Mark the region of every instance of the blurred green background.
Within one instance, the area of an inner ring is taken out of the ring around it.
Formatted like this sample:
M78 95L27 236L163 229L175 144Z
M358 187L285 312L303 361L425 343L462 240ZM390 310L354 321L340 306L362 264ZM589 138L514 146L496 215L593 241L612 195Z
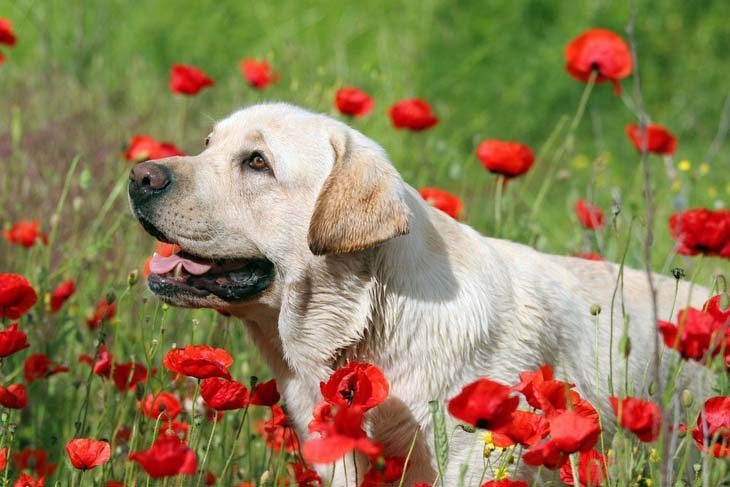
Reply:
M336 89L346 84L361 87L376 97L374 113L353 124L383 145L408 182L415 186L435 185L459 194L466 202L465 220L489 234L495 179L481 168L473 151L484 137L523 141L538 152L555 128L573 116L585 86L565 74L563 52L566 43L589 27L606 27L624 36L631 14L629 1L420 1L306 2L289 0L267 1L67 1L0 0L0 15L13 19L19 41L0 70L0 133L8 134L13 119L21 129L29 163L43 166L25 195L33 201L40 184L48 183L47 191L53 193L73 156L81 155L99 185L99 178L124 174L117 161L124 143L135 132L174 142L192 154L200 149L212 123L238 107L264 100L285 100L337 116L332 103ZM654 121L664 124L679 137L679 148L672 165L687 161L672 179L660 157L652 158L659 201L658 230L666 241L666 216L676 208L724 205L730 194L730 153L718 135L730 92L730 1L637 1L636 37L645 109ZM636 120L631 110L632 78L623 81L624 99L615 96L609 85L596 86L581 124L558 161L545 154L527 177L509 186L509 223L500 235L529 242L551 252L577 251L584 245L571 210L577 197L590 197L610 213L612 202L619 201L625 214L642 215L640 160L623 132L626 124ZM431 102L441 122L434 130L416 134L393 130L385 112L394 101L415 95ZM172 95L166 87L171 64L190 62L216 79L216 87L189 98ZM249 87L241 77L237 62L246 57L266 59L282 77L278 83L262 91ZM537 213L529 210L547 177L552 178ZM557 135L558 146L565 136L564 127ZM11 204L22 205L25 198L14 198Z

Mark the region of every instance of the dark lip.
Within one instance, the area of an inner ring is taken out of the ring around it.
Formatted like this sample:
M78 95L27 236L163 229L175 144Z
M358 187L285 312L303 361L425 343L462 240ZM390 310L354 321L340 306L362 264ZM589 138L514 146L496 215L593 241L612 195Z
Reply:
M135 217L140 223L143 227L145 231L158 240L167 243L174 243L169 239L153 224L146 218L137 211L135 209Z
M220 273L204 274L199 276L187 275L183 278L175 278L153 274L148 277L148 285L152 292L164 298L188 297L203 298L213 295L227 302L243 301L267 289L272 283L274 276L274 264L265 259L255 259L249 261L240 269Z

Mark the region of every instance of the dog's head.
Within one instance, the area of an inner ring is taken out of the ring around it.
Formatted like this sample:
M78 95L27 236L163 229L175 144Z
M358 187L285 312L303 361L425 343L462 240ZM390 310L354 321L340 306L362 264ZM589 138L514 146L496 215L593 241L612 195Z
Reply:
M148 232L158 239L180 245L183 251L172 257L153 256L149 281L150 289L167 302L179 306L228 308L231 304L255 300L278 279L297 279L317 256L353 252L370 248L409 231L410 210L404 201L404 184L380 147L362 134L335 120L285 104L262 104L239 111L217 124L205 140L206 148L197 156L175 157L137 164L131 171L128 192L133 214Z

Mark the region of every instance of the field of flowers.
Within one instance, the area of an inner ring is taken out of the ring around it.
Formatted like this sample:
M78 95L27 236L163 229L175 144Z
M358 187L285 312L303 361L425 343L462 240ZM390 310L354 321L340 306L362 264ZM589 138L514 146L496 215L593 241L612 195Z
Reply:
M730 115L727 3L707 1L701 13L679 1L633 10L629 6L551 6L549 2L488 3L457 8L445 1L414 2L403 11L384 1L365 6L280 2L187 2L143 2L131 8L123 2L0 1L0 229L0 486L220 486L331 485L313 466L335 464L356 450L371 459L368 471L349 473L359 486L402 485L410 457L385 458L364 427L367 412L388 398L388 378L373 364L350 362L321 384L322 402L313 413L309 439L300 441L290 426L274 380L239 321L215 310L180 310L160 303L144 285L153 253L168 258L180 249L152 240L129 214L126 195L129 169L141 161L200 151L213 122L245 104L281 99L338 117L382 144L403 176L433 206L491 236L523 242L540 250L647 268L711 288L713 297L701 310L678 303L672 316L657 316L657 330L676 373L689 361L703 363L716 379L711 396L698 398L669 381L644 396L627 394L610 398L615 417L605 418L547 363L504 385L483 377L444 404L431 404L436 426L449 414L479 439L484 471L463 471L461 485L730 486L730 264L730 151L727 143ZM448 431L438 429L433 440L439 473L448 461ZM516 478L514 467L522 462L538 469L535 479ZM622 361L637 351L622 337ZM602 434L605 423L619 422L617 435ZM669 405L680 405L681 418L666 415ZM431 485L447 487L439 475Z

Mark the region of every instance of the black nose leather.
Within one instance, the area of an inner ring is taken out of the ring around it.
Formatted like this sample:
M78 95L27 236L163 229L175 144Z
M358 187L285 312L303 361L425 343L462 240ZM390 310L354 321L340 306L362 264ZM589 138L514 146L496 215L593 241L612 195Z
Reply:
M143 162L135 165L130 171L128 188L130 196L136 201L144 200L164 192L169 188L171 181L171 173L167 167L153 162Z

